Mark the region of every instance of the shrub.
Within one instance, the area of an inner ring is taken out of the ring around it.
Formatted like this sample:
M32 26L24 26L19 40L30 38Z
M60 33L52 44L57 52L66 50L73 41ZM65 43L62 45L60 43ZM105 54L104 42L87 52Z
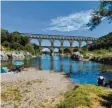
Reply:
M32 44L29 43L25 46L26 50L27 51L33 54L35 53L34 48Z
M109 48L109 52L112 52L112 48Z
M10 46L10 43L6 41L5 40L2 44L3 46L8 47Z

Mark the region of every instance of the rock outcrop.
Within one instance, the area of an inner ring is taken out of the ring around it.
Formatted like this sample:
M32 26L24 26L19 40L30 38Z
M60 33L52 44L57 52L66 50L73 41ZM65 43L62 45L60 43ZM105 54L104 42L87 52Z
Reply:
M30 52L26 52L20 51L22 52L18 52L12 51L14 52L9 52L1 51L0 55L0 59L3 60L21 60L25 59L26 55L28 57L32 57L32 54L28 53Z
M83 59L83 55L79 52L74 52L74 53L71 57L72 60L82 60Z

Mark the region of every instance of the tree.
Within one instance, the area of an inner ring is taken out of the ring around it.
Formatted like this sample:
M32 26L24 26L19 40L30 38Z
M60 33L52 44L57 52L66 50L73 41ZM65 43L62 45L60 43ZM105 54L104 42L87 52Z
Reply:
M39 46L37 44L33 43L32 45L33 45L35 50L39 50Z
M33 54L35 53L34 48L32 44L29 43L25 46L26 50L27 51Z
M109 22L110 24L112 21L112 1L103 1L105 0L101 1L99 6L97 10L95 10L92 12L92 16L88 24L86 25L91 28L89 29L92 30L98 25L102 22L103 22L103 20L107 19Z
M12 49L17 50L24 50L25 46L25 45L29 43L29 38L25 36L22 36L19 32L15 31L17 32L13 32L11 33L4 29L2 29L1 32L1 44L6 47L10 47L10 50L14 50Z
M29 43L29 38L25 36L21 36L21 42L20 43L24 46Z
M21 37L19 32L13 32L12 35L12 42L15 42L20 43L21 41Z
M10 49L12 49L17 50L21 45L19 43L15 42L13 42L12 44L11 42Z
M112 32L108 34L99 38L100 39L96 40L98 41L93 44L90 44L89 46L89 50L102 49L107 49L112 48Z
M7 38L9 34L7 30L3 29L1 31L1 43L2 43L7 40Z
M5 40L2 44L3 46L8 47L10 46L10 43L6 41Z
M34 48L36 56L39 52L39 46L37 44L33 43L32 44Z

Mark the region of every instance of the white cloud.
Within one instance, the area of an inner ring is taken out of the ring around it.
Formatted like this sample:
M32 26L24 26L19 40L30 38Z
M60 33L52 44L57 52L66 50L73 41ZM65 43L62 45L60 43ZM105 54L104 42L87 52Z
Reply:
M51 18L50 27L45 29L49 30L55 30L56 31L67 32L79 30L88 29L88 27L86 27L87 22L88 23L91 16L91 14L92 10L88 10L90 11L84 11L77 13L71 14L67 16L63 16L52 19Z

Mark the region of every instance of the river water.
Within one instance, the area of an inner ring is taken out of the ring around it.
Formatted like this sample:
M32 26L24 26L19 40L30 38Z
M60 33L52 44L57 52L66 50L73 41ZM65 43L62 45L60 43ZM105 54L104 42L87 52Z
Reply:
M37 69L37 70L41 68L41 70L53 70L55 72L61 72L63 71L64 73L68 73L70 78L74 83L78 83L82 84L86 83L87 84L95 84L97 83L97 79L99 75L102 75L106 78L104 79L112 80L112 66L102 64L94 62L88 61L73 61L68 57L64 57L62 60L60 56L53 56L52 59L49 55L45 55L47 56L38 57L28 60L24 60L25 66L34 67ZM12 64L11 61L5 62L2 61L2 65L8 66Z

